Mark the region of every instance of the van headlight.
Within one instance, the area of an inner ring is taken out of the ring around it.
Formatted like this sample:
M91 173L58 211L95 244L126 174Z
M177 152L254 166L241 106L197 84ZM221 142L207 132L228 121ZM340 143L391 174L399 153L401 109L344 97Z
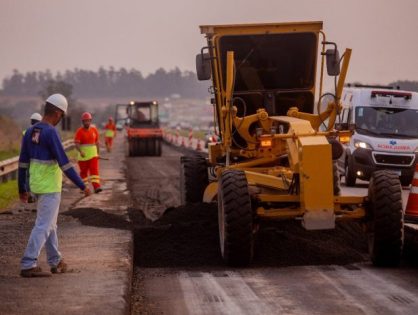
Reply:
M361 141L356 140L355 142L354 140L354 146L357 148L368 149L372 149L372 147L367 142Z

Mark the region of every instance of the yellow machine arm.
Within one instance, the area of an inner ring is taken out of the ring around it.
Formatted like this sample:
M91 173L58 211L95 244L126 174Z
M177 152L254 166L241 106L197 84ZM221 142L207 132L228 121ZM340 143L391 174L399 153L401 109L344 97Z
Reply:
M341 110L340 100L346 77L351 56L351 49L346 49L344 54L342 66L341 71L338 82L337 87L336 93L334 101L329 103L326 110L322 113L314 114L299 112L298 108L294 107L290 108L287 114L288 116L302 119L310 121L312 127L316 130L318 130L321 124L327 119L329 119L327 131L331 131L333 129L337 116Z

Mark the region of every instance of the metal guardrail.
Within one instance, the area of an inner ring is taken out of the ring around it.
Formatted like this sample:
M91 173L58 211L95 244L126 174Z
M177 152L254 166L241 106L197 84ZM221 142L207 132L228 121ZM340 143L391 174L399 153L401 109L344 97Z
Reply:
M2 182L6 182L9 180L13 180L17 178L18 164L19 156L15 156L15 157L0 161L0 183ZM63 146L65 150L68 150L73 148L74 146L74 142L71 138L71 140L67 140L63 142Z

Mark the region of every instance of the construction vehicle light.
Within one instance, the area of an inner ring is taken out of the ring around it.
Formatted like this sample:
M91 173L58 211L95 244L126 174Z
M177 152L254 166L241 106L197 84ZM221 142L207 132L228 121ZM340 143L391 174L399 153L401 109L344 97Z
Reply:
M341 135L340 134L339 139L340 142L346 144L344 143L349 143L351 138L349 135Z
M265 140L261 140L261 147L271 147L272 145L272 140L270 139L263 139Z
M136 102L132 101L131 100L130 105L134 105L134 103Z
M155 101L153 101L153 105L157 105L157 102Z

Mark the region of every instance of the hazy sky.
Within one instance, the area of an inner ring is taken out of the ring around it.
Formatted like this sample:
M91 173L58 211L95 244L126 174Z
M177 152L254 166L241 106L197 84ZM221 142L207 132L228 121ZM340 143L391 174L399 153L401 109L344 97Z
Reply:
M183 70L194 70L195 55L205 43L197 25L204 24L220 24L258 22L281 22L315 20L322 20L328 40L337 41L341 51L346 47L354 49L348 81L360 81L370 83L386 83L399 79L418 80L418 0L264 0L169 0L165 1L117 0L0 0L0 80L12 73L15 68L21 71L50 69L54 72L77 68L97 70L101 66L136 68L147 74L160 67L171 69L178 65Z

